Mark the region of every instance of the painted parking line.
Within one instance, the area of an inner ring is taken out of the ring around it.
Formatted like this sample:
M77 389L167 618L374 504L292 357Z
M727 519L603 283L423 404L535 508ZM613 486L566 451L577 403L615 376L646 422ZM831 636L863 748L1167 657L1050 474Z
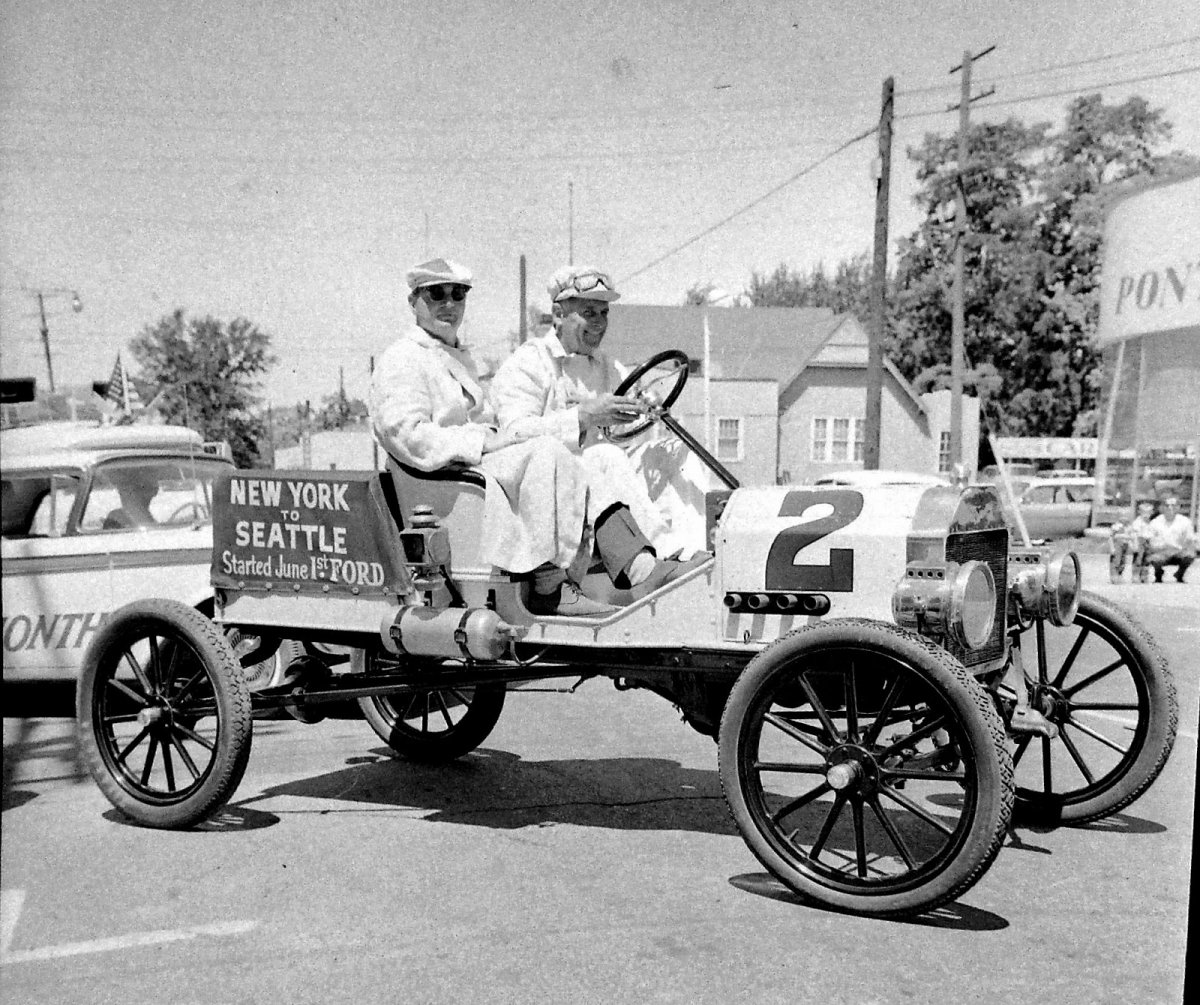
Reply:
M0 891L0 958L4 957L7 953L12 940L25 898L25 890L14 889Z
M256 927L257 922L252 920L242 920L194 926L178 929L131 933L112 937L11 952L7 949L11 936L6 916L4 933L5 947L0 956L0 966L48 960L86 954L116 951L193 939L202 936L224 937L244 934Z
M1097 710L1076 710L1073 715L1081 717L1085 716L1089 718L1103 719L1120 725L1131 732L1136 729L1136 721L1123 717ZM1176 734L1197 741L1197 732L1177 726Z

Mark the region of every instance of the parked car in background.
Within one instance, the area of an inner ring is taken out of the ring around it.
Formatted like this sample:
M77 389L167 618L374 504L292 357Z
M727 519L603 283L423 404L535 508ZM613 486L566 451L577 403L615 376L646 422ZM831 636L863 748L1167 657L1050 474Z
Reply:
M1010 479L1017 507L1023 520L1031 542L1082 535L1092 524L1092 503L1096 484L1090 475L1069 477L1063 476ZM1009 513L1011 528L1016 532L1017 524L1009 501L1001 483L1001 496Z
M112 611L140 598L168 596L212 616L212 590L210 583L212 492L216 477L235 468L226 445L205 443L196 431L172 426L100 426L84 423L51 423L0 431L1 528L3 682L66 681L77 677L87 645ZM277 667L274 657L251 669L250 679L268 681Z
M889 469L869 470L865 469L853 469L821 476L812 483L817 486L870 487L885 485L950 485L948 478L938 474Z

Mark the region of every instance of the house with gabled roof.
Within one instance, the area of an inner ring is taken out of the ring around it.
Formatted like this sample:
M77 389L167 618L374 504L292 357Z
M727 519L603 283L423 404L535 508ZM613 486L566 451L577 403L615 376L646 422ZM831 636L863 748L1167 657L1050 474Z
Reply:
M681 349L691 360L689 381L672 412L743 484L806 483L831 472L862 467L865 426L868 337L861 323L852 315L819 308L754 308L641 305L614 303L603 349L631 366L665 349ZM950 392L942 391L919 394L885 356L881 406L880 468L930 472L949 470ZM978 400L963 399L963 441L969 468L976 468L979 425Z

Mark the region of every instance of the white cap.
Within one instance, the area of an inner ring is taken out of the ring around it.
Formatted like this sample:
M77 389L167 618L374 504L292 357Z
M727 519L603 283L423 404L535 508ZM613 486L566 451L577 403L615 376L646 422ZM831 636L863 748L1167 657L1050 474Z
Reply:
M470 288L472 284L472 273L461 265L443 258L435 258L414 266L406 274L406 279L410 289L414 291L425 286L440 284L455 284Z
M552 303L572 298L577 298L611 302L620 298L620 293L616 291L614 283L608 274L595 268L579 265L562 267L554 273L547 287Z

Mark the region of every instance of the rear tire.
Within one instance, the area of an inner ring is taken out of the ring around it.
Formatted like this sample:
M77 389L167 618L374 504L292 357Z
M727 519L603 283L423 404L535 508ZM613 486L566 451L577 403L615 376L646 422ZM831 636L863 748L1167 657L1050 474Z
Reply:
M252 737L251 701L241 668L220 627L188 605L155 598L132 603L116 611L100 630L86 653L77 691L77 730L82 757L103 793L116 808L143 827L189 829L213 815L224 805L242 779L249 757Z
M421 763L441 763L458 758L477 748L487 737L495 726L503 709L507 691L503 682L466 687L447 686L439 689L395 695L359 698L359 704L365 718L375 732L402 758Z

